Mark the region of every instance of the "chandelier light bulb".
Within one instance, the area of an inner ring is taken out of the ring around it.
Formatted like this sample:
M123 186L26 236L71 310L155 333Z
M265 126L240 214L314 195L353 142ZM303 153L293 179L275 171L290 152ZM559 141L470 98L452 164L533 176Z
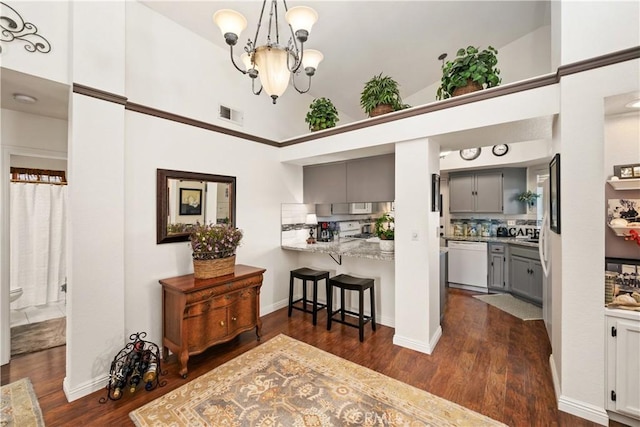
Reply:
M297 6L289 9L285 15L285 18L287 22L292 28L295 34L299 30L303 30L307 32L307 34L311 32L312 27L317 20L318 16L314 9L304 6Z
M322 53L317 50L309 49L304 51L303 56L303 66L306 72L307 68L311 68L313 72L311 75L317 70L319 64L324 58Z
M230 34L235 35L234 45L242 32L247 26L247 20L243 15L233 10L227 9L223 9L214 13L212 20L220 29L222 34L229 45Z

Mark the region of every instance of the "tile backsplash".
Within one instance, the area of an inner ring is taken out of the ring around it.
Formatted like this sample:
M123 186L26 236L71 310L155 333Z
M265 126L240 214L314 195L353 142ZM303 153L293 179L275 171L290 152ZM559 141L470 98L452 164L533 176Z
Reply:
M511 220L486 218L482 219L472 218L451 218L447 235L458 236L474 236L497 237L499 228L505 228L509 237L528 236L535 238L539 237L540 221L528 219L519 219Z

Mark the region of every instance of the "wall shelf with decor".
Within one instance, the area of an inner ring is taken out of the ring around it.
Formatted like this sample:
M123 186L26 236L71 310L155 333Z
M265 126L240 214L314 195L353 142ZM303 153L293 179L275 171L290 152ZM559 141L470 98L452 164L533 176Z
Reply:
M607 182L616 190L640 190L640 178L634 178L630 179L608 180Z
M608 224L609 228L610 228L614 231L616 235L621 237L630 236L631 234L631 230L635 230L638 233L640 233L640 224L637 226L614 226L610 224Z

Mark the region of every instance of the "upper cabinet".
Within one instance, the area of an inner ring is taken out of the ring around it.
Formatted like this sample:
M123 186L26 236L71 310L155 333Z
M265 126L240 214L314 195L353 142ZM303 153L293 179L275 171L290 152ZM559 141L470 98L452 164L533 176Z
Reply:
M385 155L326 164L305 166L303 170L303 179L304 203L342 203L388 201L393 201L395 197L395 158L394 154Z
M450 213L489 213L522 214L526 213L526 204L517 200L517 195L526 191L526 168L509 168L508 169L458 173L450 173L449 180Z
M347 203L346 179L347 175L345 162L305 166L303 169L303 197L304 203Z

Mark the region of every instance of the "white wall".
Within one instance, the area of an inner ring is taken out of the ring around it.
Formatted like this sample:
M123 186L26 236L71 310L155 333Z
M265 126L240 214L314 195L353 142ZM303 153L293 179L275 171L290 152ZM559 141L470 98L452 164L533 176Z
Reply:
M48 117L40 116L12 110L4 109L0 110L2 126L0 130L1 141L3 146L18 146L24 148L30 148L40 150L46 150L66 153L67 149L67 121Z
M524 36L502 47L494 46L498 51L498 68L501 72L502 85L539 76L552 72L551 63L551 30L549 26L543 26ZM435 102L437 90L440 85L440 79L425 88L402 99L408 104L414 106ZM445 61L455 59L455 52L451 52L449 57ZM487 46L480 46L481 50Z
M160 344L162 336L161 279L192 273L193 269L190 246L187 242L156 244L156 169L160 168L235 176L237 180L237 226L244 231L244 238L237 252L237 263L266 268L261 294L261 313L265 314L286 304L288 288L288 273L293 267L294 259L280 249L280 227L281 203L302 202L301 181L301 168L281 164L277 159L279 149L136 113L128 113L126 119L126 186L125 260L126 270L125 281L127 285L125 291L126 334L146 330L149 340ZM180 141L180 149L176 148L175 141Z
M560 39L556 42L560 44L560 65L567 64L640 45L640 2L631 0L586 1L562 0L560 6Z
M69 1L15 1L7 3L22 17L24 21L33 24L37 27L37 34L43 37L49 42L51 49L48 53L38 52L31 53L24 49L27 43L16 39L10 42L2 42L1 66L7 68L44 78L65 83L70 83L71 79L69 71L68 57L69 53ZM1 6L2 16L17 19L15 13L10 11L4 4Z
M228 50L219 47L211 42L188 31L183 27L138 2L126 2L127 19L126 72L127 95L130 101L216 125L279 141L283 139L310 132L304 120L313 97L299 94L291 87L273 105L270 97L264 93L259 96L252 95L250 77L239 73L230 61ZM240 126L218 118L219 103L243 111L244 125Z
M553 356L560 382L559 406L561 410L601 423L606 423L604 383L604 329L603 278L604 264L605 202L603 189L604 165L604 99L609 96L640 90L639 79L626 79L619 76L640 75L640 59L564 77L561 86L561 110L557 151L561 151L561 237L552 233L553 277L554 296L553 309ZM556 299L558 290L562 297Z

